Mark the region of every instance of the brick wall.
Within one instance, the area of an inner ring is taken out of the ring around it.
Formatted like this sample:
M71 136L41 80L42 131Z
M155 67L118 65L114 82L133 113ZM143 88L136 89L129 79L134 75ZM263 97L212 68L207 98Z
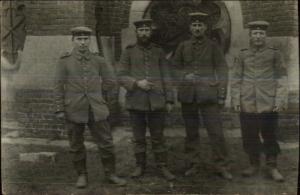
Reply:
M279 0L273 1L275 0L257 1L249 1L245 0L241 2L242 8L245 28L247 28L246 24L250 21L257 20L268 20L271 24L269 31L269 36L298 36L298 1L294 0Z
M121 52L121 29L129 27L128 26L129 14L131 2L131 0L125 1L114 0L110 1L98 1L96 5L96 18L97 22L96 26L97 32L100 36L114 36L115 38L115 51L116 59L118 60L120 56Z
M33 132L39 131L43 132L48 131L60 132L64 129L63 123L55 118L54 111L53 90L43 90L23 89L19 89L16 93L16 105L15 109L17 109L17 119L20 124L26 131Z
M98 33L105 36L115 36L116 56L118 60L121 52L121 29L127 27L128 23L131 0L123 1L118 0L106 1L59 1L61 0L54 1L46 0L32 1L23 1L26 7L27 23L27 27L28 35L65 35L69 34L69 28L79 25L86 25L94 29L96 28ZM244 22L245 26L250 20L261 20L259 19L270 21L272 24L270 28L270 36L298 36L298 1L293 0L259 1L249 1L243 0L241 3L243 12Z
M66 35L70 34L69 29L75 26L84 25L89 18L84 16L86 12L89 8L91 2L79 1L73 0L75 1L66 1L56 0L58 1L42 0L37 1L35 0L29 1L23 1L26 7L27 27L27 31L28 35ZM95 25L90 25L93 27Z

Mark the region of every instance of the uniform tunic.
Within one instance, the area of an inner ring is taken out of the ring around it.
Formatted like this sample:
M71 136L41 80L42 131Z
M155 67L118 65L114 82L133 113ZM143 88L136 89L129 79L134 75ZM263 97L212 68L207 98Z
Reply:
M65 53L60 59L57 68L55 91L56 108L56 112L64 111L68 120L79 123L88 123L89 107L90 105L94 116L94 120L98 121L107 119L109 112L106 102L102 96L102 90L107 90L115 86L115 78L112 67L111 67L104 63L102 61L98 55L90 52L83 54L75 50L70 53Z
M271 112L275 106L281 106L286 107L287 93L286 78L287 72L283 62L282 56L278 50L270 47L265 47L258 50L252 48L246 49L242 49L236 61L232 79L231 92L233 105L240 105L242 112L253 113Z
M167 62L165 58L165 54L162 49L155 45L151 44L146 47L142 47L137 44L127 47L122 54L120 61L120 68L118 72L119 80L120 84L127 90L126 101L127 108L130 110L134 110L145 111L152 110L152 111L164 109L167 102L174 102L174 96L171 85L170 78L170 71ZM151 90L147 92L143 90L138 88L135 84L136 80L141 80L145 79L155 84L154 85Z
M178 97L180 102L186 103L190 103L194 101L194 99L199 103L209 101L217 102L217 98L226 99L226 94L228 71L227 65L225 60L224 55L217 43L206 38L200 42L196 38L192 38L189 40L185 41L180 44L176 50L173 60L173 64L176 68L177 72L175 80L178 84ZM194 83L189 82L185 80L185 76L193 72L196 76Z

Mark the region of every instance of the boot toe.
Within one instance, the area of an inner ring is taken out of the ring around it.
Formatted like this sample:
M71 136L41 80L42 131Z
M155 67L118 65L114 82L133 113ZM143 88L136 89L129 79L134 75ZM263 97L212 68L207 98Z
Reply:
M85 175L80 175L77 180L76 185L77 188L85 188L86 187L88 183L87 180L87 176Z
M284 182L284 178L281 174L277 169L271 169L270 172L271 178L275 181L280 182Z
M127 185L127 181L126 180L119 177L115 175L111 175L108 177L108 181L113 184L120 185L118 186L123 186Z
M136 167L132 174L131 173L131 177L135 178L138 177L142 176L144 172L144 169L141 167Z

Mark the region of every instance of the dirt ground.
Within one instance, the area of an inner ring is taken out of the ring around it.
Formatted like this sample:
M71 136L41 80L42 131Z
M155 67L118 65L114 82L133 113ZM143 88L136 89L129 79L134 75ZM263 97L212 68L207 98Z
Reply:
M279 158L279 166L282 173L287 180L283 183L276 183L265 176L265 169L263 168L260 174L252 178L243 178L240 174L241 170L248 165L246 156L242 150L242 146L240 138L233 138L227 139L230 148L232 161L232 172L234 176L233 181L226 181L214 174L210 161L210 149L207 138L200 139L202 143L201 148L202 159L200 163L199 174L192 177L184 177L185 163L185 159L183 149L184 138L180 137L167 138L167 144L169 148L169 163L171 171L177 176L177 180L171 183L167 182L158 175L155 169L153 156L149 149L147 170L145 176L139 179L131 179L127 176L133 171L135 161L133 157L131 138L127 137L116 143L117 169L118 174L123 177L128 179L128 185L125 187L120 187L104 183L101 161L96 151L88 151L88 160L89 184L87 189L79 190L74 187L74 183L76 179L76 175L72 168L67 148L61 148L50 146L26 146L7 144L2 145L1 167L2 173L2 193L7 195L14 194L36 194L51 195L70 194L74 195L81 194L113 195L122 194L282 194L297 194L298 168L299 149L293 149L283 150ZM20 162L18 154L24 152L42 152L40 151L57 152L58 154L56 162Z

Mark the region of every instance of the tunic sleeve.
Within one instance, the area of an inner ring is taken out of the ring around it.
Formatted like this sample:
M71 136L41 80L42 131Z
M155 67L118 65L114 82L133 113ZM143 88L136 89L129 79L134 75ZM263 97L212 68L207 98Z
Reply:
M186 74L184 70L184 64L183 60L184 56L183 55L184 43L181 43L177 48L173 57L171 61L171 66L174 70L174 76L175 78L173 79L174 83L174 85L180 85L180 83L182 80L185 74Z
M174 92L172 85L172 81L170 69L170 65L168 61L165 56L165 53L162 51L160 55L160 68L163 84L164 90L165 92L166 102L170 103L174 103L175 99Z
M223 51L221 49L218 45L216 45L213 51L214 55L213 56L214 63L217 77L219 83L218 98L225 99L226 97L227 92L228 76L228 68Z
M131 65L129 51L128 49L125 49L122 53L120 60L119 68L118 73L118 80L121 86L123 86L125 89L130 91L131 90L134 88L136 80L135 78L131 76Z
M238 57L235 58L234 62L232 78L231 83L231 100L232 106L236 106L240 105L240 92L242 79L243 69L243 62L242 53L240 53Z
M60 112L64 112L64 87L66 75L66 73L64 65L62 60L61 58L57 64L56 69L55 79L54 90L54 99L56 107L55 112L56 113Z
M288 96L287 77L287 71L285 66L284 65L283 57L280 51L275 51L275 57L274 55L275 63L274 65L275 69L275 73L276 85L276 89L275 106L285 108L285 109L287 108L288 100Z

